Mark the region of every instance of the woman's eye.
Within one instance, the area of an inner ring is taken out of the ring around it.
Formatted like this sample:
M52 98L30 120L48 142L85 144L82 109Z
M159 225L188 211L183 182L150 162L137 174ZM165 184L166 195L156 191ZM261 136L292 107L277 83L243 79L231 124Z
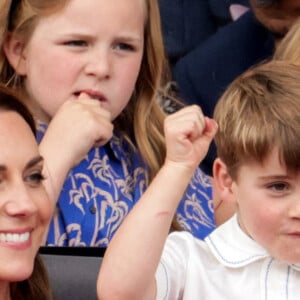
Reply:
M38 186L36 185L39 185L44 179L45 181L45 179L44 175L40 172L35 172L30 174L26 177L25 181L31 184L34 185Z

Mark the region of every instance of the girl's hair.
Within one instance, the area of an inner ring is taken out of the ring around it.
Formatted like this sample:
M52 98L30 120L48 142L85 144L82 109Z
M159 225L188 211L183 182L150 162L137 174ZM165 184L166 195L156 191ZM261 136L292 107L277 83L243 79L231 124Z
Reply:
M300 64L300 50L299 46L300 38L300 19L298 19L293 25L291 28L279 44L276 49L274 54L273 59L277 60L288 61L298 64Z
M277 61L272 61L255 67L246 72L231 83L217 104L214 113L214 117L218 124L219 128L215 138L218 156L223 160L227 167L228 171L232 178L236 179L241 165L250 161L254 161L263 162L272 149L276 147L278 149L280 162L292 171L300 169L300 67L295 65Z
M169 80L169 70L163 44L160 22L160 15L157 0L145 0L146 16L144 32L145 39L144 48L144 54L139 75L136 83L135 90L131 98L129 103L123 112L115 121L115 125L118 131L128 140L139 148L143 159L147 165L149 170L149 179L152 179L162 164L166 153L163 134L163 122L165 114L162 108L161 99L168 97L168 92L163 88ZM18 0L10 1L6 0L0 9L5 21L1 25L0 31L4 36L9 32L16 35L22 40L25 46L28 41L35 28L38 18L57 11L66 5L70 0ZM0 82L5 83L24 92L23 79L18 77L6 58L2 48L0 56Z
M25 300L39 299L44 300L48 300L52 299L50 289L48 278L45 268L41 259L38 254L35 258L34 267L31 277L26 280L21 282L11 283L10 287L12 299ZM0 111L12 111L18 113L25 121L31 129L35 136L36 131L35 122L31 114L24 104L20 102L18 97L15 92L6 87L0 85Z

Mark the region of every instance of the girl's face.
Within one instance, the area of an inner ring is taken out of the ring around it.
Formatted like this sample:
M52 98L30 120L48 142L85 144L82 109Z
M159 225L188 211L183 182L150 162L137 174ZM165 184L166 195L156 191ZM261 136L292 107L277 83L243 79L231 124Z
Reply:
M62 10L54 14L40 19L32 36L20 58L18 72L26 76L26 86L29 94L39 107L39 118L46 121L52 118L62 103L69 99L76 99L82 91L101 102L102 106L112 113L113 120L117 117L128 103L133 92L140 68L143 53L144 41L145 6L144 0L70 0L67 6Z
M43 239L52 211L52 206L42 183L43 178L41 174L43 167L43 161L38 151L38 147L34 136L30 128L20 115L14 112L8 111L0 111L0 219L0 291L9 282L23 280L29 277L32 271L34 259Z

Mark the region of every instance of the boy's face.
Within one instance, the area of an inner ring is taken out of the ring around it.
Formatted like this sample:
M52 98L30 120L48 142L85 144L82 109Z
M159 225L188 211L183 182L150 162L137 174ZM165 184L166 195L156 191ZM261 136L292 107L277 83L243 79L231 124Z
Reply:
M232 182L231 188L232 194L238 206L238 213L240 226L247 234L261 245L275 258L291 263L300 262L300 172L291 173L286 170L285 166L280 164L278 155L278 151L274 149L262 164L254 161L245 164L239 168L237 180Z

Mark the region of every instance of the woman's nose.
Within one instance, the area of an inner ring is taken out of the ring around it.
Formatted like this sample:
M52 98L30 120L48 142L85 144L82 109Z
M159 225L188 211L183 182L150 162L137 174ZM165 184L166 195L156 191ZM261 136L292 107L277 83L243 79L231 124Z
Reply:
M34 200L34 193L32 193L30 188L28 187L23 183L16 183L7 187L7 192L0 195L0 197L6 197L6 199L2 199L5 201L4 209L6 214L12 216L26 217L36 213L38 209L35 201Z

